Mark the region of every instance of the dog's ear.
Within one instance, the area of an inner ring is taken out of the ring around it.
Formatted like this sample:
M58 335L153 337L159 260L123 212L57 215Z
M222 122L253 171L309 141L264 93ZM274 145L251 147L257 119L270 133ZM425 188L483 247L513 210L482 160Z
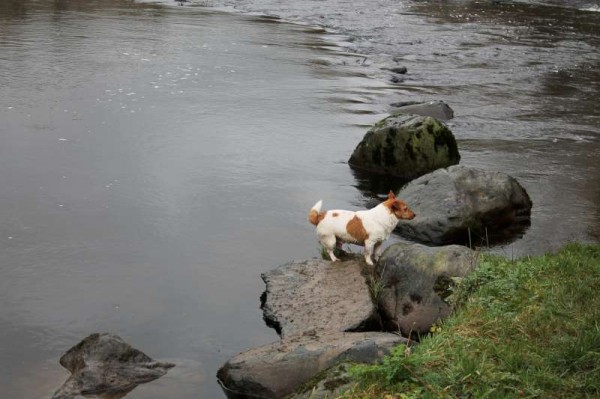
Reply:
M395 209L403 211L406 210L407 206L403 201L399 200L395 200L393 203L392 207Z
M389 199L395 199L395 195L392 190L390 190L387 197Z

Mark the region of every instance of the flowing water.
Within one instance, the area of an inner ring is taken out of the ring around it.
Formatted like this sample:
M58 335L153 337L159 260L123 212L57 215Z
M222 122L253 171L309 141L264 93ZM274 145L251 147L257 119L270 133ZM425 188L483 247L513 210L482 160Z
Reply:
M263 286L259 274L291 260L319 256L313 229L305 220L307 209L322 198L326 207L357 209L384 189L353 174L345 162L369 125L386 115L395 101L443 99L455 109L456 118L449 123L457 138L463 164L509 173L523 184L533 198L532 226L520 240L494 250L513 256L549 251L572 239L597 242L600 234L600 73L598 4L593 2L389 1L205 1L180 7L169 1L158 4L112 0L0 1L0 347L0 398L48 398L69 374L57 364L61 353L92 332L111 331L154 358L178 363L165 377L131 391L127 398L203 398L224 397L214 378L218 366L241 350L278 339L263 323L258 305ZM408 67L404 82L391 84L389 66Z

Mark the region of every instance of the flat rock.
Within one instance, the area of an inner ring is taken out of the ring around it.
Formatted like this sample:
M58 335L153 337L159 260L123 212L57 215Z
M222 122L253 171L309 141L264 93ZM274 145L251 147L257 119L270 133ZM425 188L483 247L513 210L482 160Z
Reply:
M383 253L376 266L376 273L380 276L383 287L380 302L380 308L388 329L398 329L406 336L427 333L433 324L449 315L451 311L451 307L445 300L450 293L449 289L452 285L454 277L463 277L470 273L475 267L475 252L465 247L456 245L440 247L428 247L420 244L404 243L398 243L390 246Z
M341 262L332 262L314 259L288 263L261 275L266 285L266 289L261 298L261 306L266 323L275 329L283 338L311 331L317 333L321 331L337 332L350 331L362 331L379 322L377 311L371 300L368 287L362 274L365 263L358 260L349 260Z
M96 333L89 336L67 351L60 359L60 364L72 373L60 389L54 394L53 399L69 399L81 396L95 395L95 397L105 397L113 399L117 399L124 396L140 384L152 381L166 374L168 369L172 368L175 364L164 362L158 362L126 343L118 336L105 333L100 334Z
M398 344L406 344L407 340L399 335L377 332L352 333L334 332L317 336L299 335L241 353L230 360L218 371L217 377L224 391L229 399L272 398L283 398L291 394L303 384L307 383L314 377L338 363L345 362L371 363L380 359Z
M405 201L416 214L415 218L409 221L401 220L395 231L402 236L411 240L431 245L459 244L473 246L484 246L497 243L507 242L521 235L529 225L532 203L525 189L513 178L507 174L466 167L457 165L435 171L410 182L396 195Z
M412 103L398 103L390 104L396 108L392 111L391 115L406 114L413 114L432 117L441 121L446 121L454 118L454 112L450 106L443 101L437 100L433 101Z

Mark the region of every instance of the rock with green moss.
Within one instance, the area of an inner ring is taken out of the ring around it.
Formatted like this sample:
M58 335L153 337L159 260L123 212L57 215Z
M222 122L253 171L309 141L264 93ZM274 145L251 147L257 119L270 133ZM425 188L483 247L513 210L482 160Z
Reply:
M350 370L352 363L340 363L319 374L301 387L293 394L285 399L332 399L340 397L344 392L350 389L356 384Z
M361 142L357 146L349 160L350 166L357 169L380 174L390 175L406 179L412 179L440 168L458 164L460 157L454 136L448 127L434 118L415 115L402 114L385 118L374 125L366 134Z
M476 253L466 247L455 245L440 247L428 247L423 245L411 243L397 243L387 248L382 255L376 266L376 270L383 288L380 297L379 305L383 320L388 329L399 329L403 335L415 335L427 333L436 322L446 317L450 314L452 307L447 298L451 295L455 277L467 276L475 267Z

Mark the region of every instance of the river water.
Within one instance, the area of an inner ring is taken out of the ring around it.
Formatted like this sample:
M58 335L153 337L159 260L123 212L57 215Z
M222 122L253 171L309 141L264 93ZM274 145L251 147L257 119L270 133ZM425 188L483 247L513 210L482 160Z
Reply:
M380 185L354 176L345 162L370 125L387 114L393 101L443 99L455 109L456 118L449 123L458 140L463 164L509 173L523 184L533 199L532 225L521 239L493 250L513 257L552 250L570 240L598 241L600 233L600 52L600 21L597 2L582 2L368 1L204 1L178 6L168 0L158 4L114 0L0 1L0 304L0 398L49 398L69 374L57 364L61 353L92 332L112 331L154 358L178 363L165 377L134 389L127 398L203 398L224 397L214 378L217 368L240 350L277 340L275 332L265 327L259 309L260 273L291 260L319 256L314 230L305 220L307 209L322 198L326 207L357 209L384 190ZM403 82L392 84L389 66L404 65L409 71Z

